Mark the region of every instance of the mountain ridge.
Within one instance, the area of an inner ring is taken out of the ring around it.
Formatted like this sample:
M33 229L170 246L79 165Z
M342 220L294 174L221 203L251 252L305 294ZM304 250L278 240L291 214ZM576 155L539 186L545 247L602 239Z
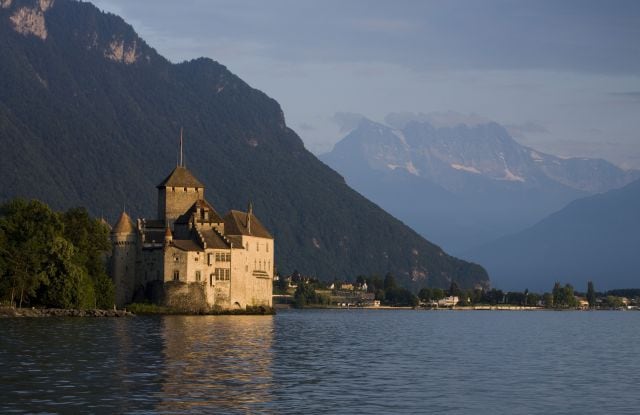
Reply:
M219 210L244 207L252 199L255 212L276 238L276 259L281 272L299 271L326 279L349 279L357 275L391 272L413 289L426 285L446 287L453 281L464 287L489 286L488 276L482 267L452 257L347 186L343 178L308 152L295 132L287 127L282 109L276 101L252 87L218 63L205 57L173 65L145 43L125 21L115 15L102 13L92 4L72 1L3 0L0 10L0 86L0 140L6 148L0 155L0 201L17 196L40 198L58 209L84 204L94 214L114 219L125 204L131 215L153 217L156 204L155 187L175 164L179 128L185 127L185 164L207 187L205 196Z
M640 282L636 263L640 245L640 180L636 180L622 188L576 200L527 229L504 237L469 252L468 256L485 264L499 284L508 289L527 287L531 289L550 290L555 281L568 282L579 288L586 287L587 281L592 279L599 289L610 289L622 287L636 287Z
M406 121L400 129L363 119L358 126L337 143L332 151L320 156L322 160L342 174L350 185L407 223L424 236L440 244L455 254L460 255L474 247L530 226L575 199L624 185L640 176L639 171L625 171L603 160L578 158L566 159L546 154L518 144L501 125L493 122L436 127L427 122Z

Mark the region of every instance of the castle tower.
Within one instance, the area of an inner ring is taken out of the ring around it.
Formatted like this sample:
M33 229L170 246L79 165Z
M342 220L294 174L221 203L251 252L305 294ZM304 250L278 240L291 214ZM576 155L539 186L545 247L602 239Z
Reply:
M111 274L113 279L115 290L115 299L117 307L122 307L132 301L135 284L135 271L137 247L136 248L137 236L133 222L127 213L123 212L111 232L111 239L113 246L113 251L111 261Z
M158 190L158 219L165 221L166 226L173 229L173 224L177 218L183 214L197 201L204 198L204 185L194 177L192 173L183 166L177 166L167 178L157 186Z

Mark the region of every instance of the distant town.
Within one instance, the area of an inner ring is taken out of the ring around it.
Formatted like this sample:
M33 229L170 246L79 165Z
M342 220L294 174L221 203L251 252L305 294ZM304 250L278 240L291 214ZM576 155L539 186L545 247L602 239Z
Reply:
M569 284L555 283L549 292L537 293L526 290L522 292L504 291L494 288L487 290L481 289L461 290L454 281L448 289L434 288L423 288L416 295L407 289L399 286L394 276L388 273L384 278L377 276L358 276L354 282L336 280L329 282L324 282L296 271L289 276L274 276L274 307L315 308L410 308L433 309L488 310L534 310L538 309L565 310L640 310L640 289L619 289L602 292L596 291L593 282L588 282L585 293L577 290Z

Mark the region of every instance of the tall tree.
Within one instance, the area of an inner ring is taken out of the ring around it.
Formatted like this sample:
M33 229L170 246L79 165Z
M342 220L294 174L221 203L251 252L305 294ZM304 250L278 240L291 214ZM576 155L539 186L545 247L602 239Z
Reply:
M596 303L596 296L593 283L590 279L590 281L588 281L587 295L587 299L590 308L594 308Z

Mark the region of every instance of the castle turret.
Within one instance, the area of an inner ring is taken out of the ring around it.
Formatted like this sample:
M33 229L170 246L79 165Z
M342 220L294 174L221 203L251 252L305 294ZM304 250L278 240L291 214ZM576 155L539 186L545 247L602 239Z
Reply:
M133 222L127 213L123 212L111 232L111 239L113 246L113 252L111 260L111 274L113 279L115 290L115 299L117 307L122 307L132 301L135 284L135 274L137 234Z
M167 227L165 231L165 235L164 242L165 246L167 246L171 245L173 238L173 237L172 233L169 227Z

